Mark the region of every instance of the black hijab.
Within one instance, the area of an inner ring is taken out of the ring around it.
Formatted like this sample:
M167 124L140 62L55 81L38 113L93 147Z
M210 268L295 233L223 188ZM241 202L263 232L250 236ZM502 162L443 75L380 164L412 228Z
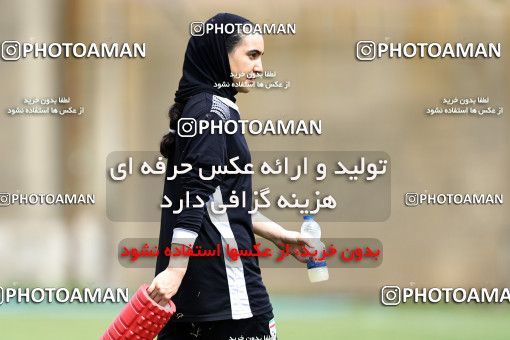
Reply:
M185 104L190 97L201 92L209 92L229 99L235 103L236 89L231 86L227 87L215 88L213 84L226 82L231 85L230 69L227 51L225 42L229 35L225 33L216 33L212 29L208 34L204 29L205 33L201 36L191 36L188 43L185 55L183 67L183 74L180 80L178 89L175 94L175 102ZM205 24L210 23L218 25L251 23L248 19L229 13L219 13L208 20Z

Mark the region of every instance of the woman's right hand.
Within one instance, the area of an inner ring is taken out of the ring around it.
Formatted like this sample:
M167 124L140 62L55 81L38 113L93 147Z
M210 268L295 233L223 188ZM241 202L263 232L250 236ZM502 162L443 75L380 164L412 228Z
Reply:
M187 268L171 268L169 267L157 275L153 280L150 286L147 291L149 295L154 301L164 307L169 301L171 297L175 295L181 283Z
M289 250L292 256L301 263L306 263L310 260L307 258L302 256L298 256L304 246L313 249L314 246L312 241L304 237L300 232L282 229L277 238L273 241L277 246L281 250L285 249L285 245L289 245Z

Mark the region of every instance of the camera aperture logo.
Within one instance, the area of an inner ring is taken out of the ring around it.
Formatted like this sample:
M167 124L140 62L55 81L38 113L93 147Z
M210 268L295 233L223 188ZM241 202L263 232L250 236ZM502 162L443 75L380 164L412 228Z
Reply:
M356 56L358 60L363 61L369 61L374 60L376 56L375 51L376 53L376 47L374 42L372 41L368 41L362 40L364 41L359 41L356 45Z
M15 61L20 59L21 55L20 50L21 52L21 44L17 41L7 40L9 41L4 41L1 46L1 51L2 59L6 61Z
M11 203L11 197L10 193L0 193L0 207L5 207L10 205Z
M380 300L383 305L388 306L396 306L400 304L401 300L401 292L400 288L401 287L388 285L389 286L386 286L382 287Z
M376 42L369 40L361 40L356 43L355 52L356 59L360 61L372 61L376 59L386 58L391 59L398 59L402 58L406 59L417 58L441 59L445 58L460 59L472 59L481 58L488 59L501 57L501 43L490 42L486 43L472 43L474 42L464 43L457 42L453 43L449 42L444 43L432 42L408 42L404 43L398 42Z

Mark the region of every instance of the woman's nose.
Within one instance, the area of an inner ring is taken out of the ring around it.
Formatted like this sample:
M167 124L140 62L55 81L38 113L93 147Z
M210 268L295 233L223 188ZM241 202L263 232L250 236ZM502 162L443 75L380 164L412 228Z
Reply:
M253 71L256 73L263 72L263 68L262 61L257 61L254 66Z

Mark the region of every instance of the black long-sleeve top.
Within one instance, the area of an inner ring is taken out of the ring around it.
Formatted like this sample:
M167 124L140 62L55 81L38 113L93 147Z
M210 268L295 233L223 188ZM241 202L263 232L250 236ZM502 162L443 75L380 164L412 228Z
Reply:
M255 241L251 216L248 212L251 206L252 196L252 175L221 174L210 180L204 180L199 177L199 169L202 169L204 175L211 175L212 166L227 165L230 170L229 159L240 156L236 163L243 170L244 165L251 162L251 156L244 136L238 127L236 134L220 134L209 129L190 137L182 137L176 134L175 151L168 161L167 176L173 175L174 165L188 163L192 165L192 170L179 175L175 179L165 181L164 193L174 204L185 197L185 192L189 191L190 205L177 214L173 214L179 204L162 210L159 250L170 247L173 239L177 244L181 240L194 240L194 248L217 249L217 244L221 245L221 256L207 257L190 257L187 270L179 289L172 299L177 308L177 314L169 322L196 321L209 321L231 319L242 319L261 314L272 313L272 307L265 287L263 283L257 257L241 257L236 261L232 261L225 253L226 243L239 249L252 249ZM204 92L191 97L185 105L182 115L183 119L207 120L219 123L229 120L239 121L240 117L236 104L225 98ZM224 214L216 214L211 211L211 203L228 203L233 190L240 199L244 190L246 197L247 207L228 208ZM161 250L157 260L156 275L168 266L169 258ZM207 204L202 208L190 206L198 202L197 195Z

